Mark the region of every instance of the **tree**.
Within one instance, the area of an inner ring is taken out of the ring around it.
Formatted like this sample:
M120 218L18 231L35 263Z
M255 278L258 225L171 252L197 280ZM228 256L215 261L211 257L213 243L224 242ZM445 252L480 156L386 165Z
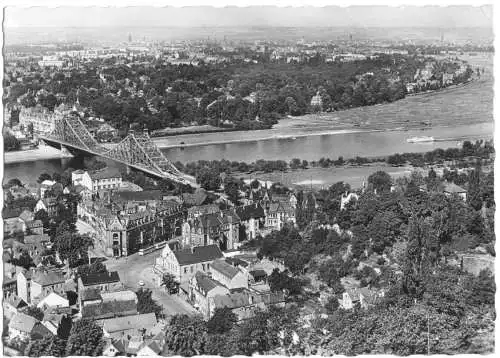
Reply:
M157 317L161 314L162 308L152 297L152 290L140 288L136 293L138 301L137 304L137 311L141 314L150 313L154 312Z
M200 171L196 177L196 179L197 183L201 185L203 189L210 190L218 190L220 187L221 183L221 179L218 172L216 170L212 169L204 168L204 169Z
M383 171L377 171L369 176L368 179L368 183L372 185L374 190L376 190L378 193L390 191L392 180L390 175Z
M204 354L207 337L207 330L205 322L199 317L193 317L185 315L176 315L171 318L169 323L165 328L165 343L164 352L168 355L192 356Z
M95 262L93 263L80 266L77 268L78 274L81 276L98 273L104 273L108 272L107 267L101 262Z
M164 275L163 273L161 285L162 287L163 285L170 294L177 293L179 289L179 283L176 279L175 276L169 273L165 273Z
M101 356L104 347L103 334L102 328L92 321L90 320L82 319L74 323L71 329L68 339L66 349L66 355L71 356Z
M224 191L225 193L228 197L231 202L237 206L241 203L239 203L240 195L239 191L240 187L240 182L236 179L233 177L228 177L225 184L224 185Z
M233 313L231 309L227 307L222 308L216 308L213 315L207 323L207 327L208 331L212 334L214 333L219 334L225 333L231 330L237 321L237 316Z
M42 321L44 316L44 311L39 308L35 306L28 306L25 311L24 313L35 318L40 321Z
M329 313L332 313L336 311L339 307L340 306L338 300L336 296L331 296L333 297L330 297L325 305L325 307Z
M20 149L20 143L17 138L13 135L7 132L3 132L4 146L4 151L8 152L9 151L15 151Z
M92 239L87 236L80 235L72 232L68 229L68 226L63 223L57 228L53 243L54 250L59 253L60 258L63 260L68 260L70 267L77 267L87 262L88 260L88 249L92 244Z
M35 265L32 258L31 257L28 252L25 251L24 250L18 258L12 258L11 263L17 266L20 266L28 270L32 267L36 266Z
M22 182L18 179L16 178L12 178L14 179L10 179L5 186L7 189L16 186L21 187L23 186Z
M34 340L30 340L30 341L24 352L25 356L33 357L48 356L61 357L65 356L66 341L57 336L48 335L40 339Z

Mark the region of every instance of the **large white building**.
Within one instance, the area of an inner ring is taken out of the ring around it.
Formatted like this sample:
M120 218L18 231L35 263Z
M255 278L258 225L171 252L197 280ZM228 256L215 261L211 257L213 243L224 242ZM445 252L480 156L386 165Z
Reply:
M110 169L111 168L106 168L101 170L90 172L82 170L79 170L72 172L72 184L75 186L80 185L95 193L101 190L115 190L120 188L122 184L122 179L121 175L118 170Z
M62 115L59 113L49 111L48 109L40 105L36 105L38 106L27 108L23 107L19 114L19 124L24 126L24 129L28 127L30 123L33 125L33 130L34 134L47 134L51 133L54 129L56 120L62 118Z

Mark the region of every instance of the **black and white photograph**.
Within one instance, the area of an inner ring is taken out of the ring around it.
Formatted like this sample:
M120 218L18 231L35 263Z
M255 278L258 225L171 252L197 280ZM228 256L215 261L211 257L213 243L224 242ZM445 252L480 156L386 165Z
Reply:
M341 4L292 1L190 4L179 1L152 4L127 1L19 2L4 0L2 6L3 208L2 348L4 356L51 357L88 356L336 356L383 355L388 356L490 354L495 353L495 192L494 188L495 86L495 24L500 22L494 3L400 4Z

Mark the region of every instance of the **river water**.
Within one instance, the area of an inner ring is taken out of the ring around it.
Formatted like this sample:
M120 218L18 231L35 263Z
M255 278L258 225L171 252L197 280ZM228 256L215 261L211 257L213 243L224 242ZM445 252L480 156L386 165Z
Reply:
M217 160L224 159L235 161L253 162L259 159L274 160L280 159L288 161L294 158L304 159L310 161L325 157L336 159L340 156L347 158L358 156L371 157L407 152L424 152L439 148L455 147L465 140L491 139L494 133L493 106L493 83L492 58L491 54L466 59L472 64L485 67L486 71L481 80L463 88L433 94L411 97L389 104L359 108L321 116L309 116L281 121L274 129L267 131L215 133L192 135L184 135L154 140L170 160L185 163L200 160ZM34 184L42 172L61 172L67 168L80 169L84 163L81 157L70 159L55 159L7 164L4 168L4 180L19 178L22 182ZM411 136L431 136L435 138L434 142L414 144L405 141ZM334 182L337 175L317 173L316 181L324 181L328 175L328 182ZM429 122L433 125L425 130L414 129L422 121ZM187 144L185 148L176 147L182 142ZM361 124L361 128L353 128L353 123ZM380 131L373 131L373 129L385 129ZM365 173L356 173L359 177ZM405 131L399 128L410 128ZM108 163L113 166L118 164Z
M163 149L169 160L186 163L199 160L224 160L252 162L259 159L274 160L280 159L288 161L294 158L309 160L318 160L322 157L336 159L340 156L347 158L358 156L382 156L395 153L412 152L424 152L439 148L455 147L464 140L489 139L493 137L493 123L482 123L450 127L438 127L424 130L345 133L322 135L314 135L292 139L273 139L234 143L193 146L184 149L178 148ZM7 164L4 169L4 181L18 177L22 182L33 184L42 172L52 173L61 172L67 168L80 169L83 165L82 157L81 158L55 159ZM436 141L427 143L408 143L406 139L414 136L433 136Z

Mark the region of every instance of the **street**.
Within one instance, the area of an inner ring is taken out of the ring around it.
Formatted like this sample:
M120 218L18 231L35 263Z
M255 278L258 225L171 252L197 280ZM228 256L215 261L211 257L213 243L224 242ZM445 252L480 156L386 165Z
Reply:
M155 258L160 256L161 250L157 251L140 257L137 253L130 256L116 259L114 258L108 258L104 263L109 271L117 271L124 286L129 289L135 292L140 288L139 281L145 282L143 288L148 288L153 292L152 296L155 301L164 308L164 315L187 314L193 314L197 311L190 305L177 295L169 295L163 287L158 287L157 277L154 274L152 269Z

